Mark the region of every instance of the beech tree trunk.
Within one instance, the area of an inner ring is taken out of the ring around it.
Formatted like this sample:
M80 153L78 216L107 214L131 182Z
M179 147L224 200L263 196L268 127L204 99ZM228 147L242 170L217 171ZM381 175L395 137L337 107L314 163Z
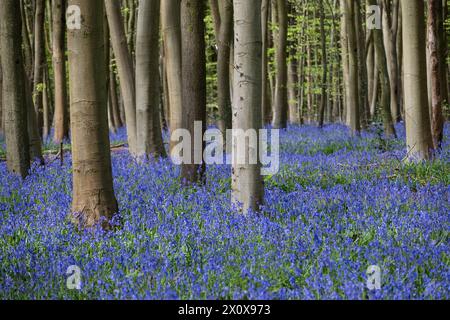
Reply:
M418 161L425 160L430 158L430 151L433 147L430 123L427 88L427 75L426 60L424 2L421 0L401 0L403 28L404 78L405 115L407 144L407 161Z
M375 64L377 68L375 77L378 78L374 81L380 81L381 85L381 112L383 120L385 136L389 138L396 136L396 133L393 121L391 104L392 103L390 91L391 89L389 76L388 69L388 63L386 57L386 52L383 40L382 30L375 29L371 30L373 37L374 50L375 50L374 54L376 59ZM369 5L376 5L376 0L369 0ZM376 83L374 90L378 90ZM377 96L377 92L374 91L373 94ZM374 98L375 102L372 102L375 104L377 98Z
M219 115L218 127L223 133L225 137L226 130L232 128L232 122L230 88L230 73L229 69L230 61L230 49L232 42L233 16L233 11L232 0L221 0L217 2L218 10L217 15L213 15L214 22L218 33L216 34L218 47L217 71L218 89L217 87ZM216 1L211 2L216 4Z
M348 36L348 55L349 67L347 95L347 121L353 133L356 134L360 132L360 114L359 101L360 103L359 94L358 60L357 43L357 39L355 29L355 5L354 0L344 0L344 16L346 21L345 25Z
M261 14L262 36L262 87L262 111L263 125L270 123L272 106L271 108L271 95L269 81L269 77L268 54L267 52L269 44L268 38L269 34L268 27L269 17L269 13L270 5L269 0L262 0Z
M262 118L261 112L262 56L261 11L254 9L260 7L261 1L234 0L234 31L235 45L234 56L235 62L234 85L233 114L233 129L250 130L257 130L261 128ZM250 156L246 156L245 163L234 161L232 171L232 203L242 207L243 213L247 213L249 209L258 211L263 202L264 192L260 161L255 164L250 163ZM245 155L257 152L258 149L246 142L245 149ZM233 152L236 152L235 140L233 142Z
M341 22L340 38L341 40L341 50L343 74L343 112L345 115L347 114L349 97L349 61L348 42L348 38L346 18L345 11L345 0L340 0ZM347 125L350 125L346 116L345 121Z
M160 118L160 92L159 49L159 30L160 0L140 0L139 8L136 43L136 91L137 113L137 156L140 157L152 155L156 157L165 156L166 154L163 143Z
M73 170L73 199L71 220L81 228L89 228L100 222L103 228L108 230L111 226L110 220L118 210L117 202L114 195L112 174L107 112L107 81L106 73L104 33L103 23L104 7L103 1L81 0L69 0L69 5L77 5L81 10L82 19L81 30L68 30L68 40L71 107L70 105L72 144Z
M58 144L62 142L64 138L68 137L69 131L68 115L67 96L66 73L65 48L65 4L66 0L52 0L52 11L53 39L52 44L54 78L55 96L54 101L55 105L54 120L54 142Z
M111 105L113 121L116 128L117 129L123 127L123 123L120 114L120 108L117 89L116 76L112 69L110 69L109 74L108 80L109 90L109 97Z
M134 70L132 56L128 48L126 35L125 32L121 13L120 0L105 0L106 10L110 32L111 42L116 59L120 83L121 92L124 105L127 131L129 148L130 153L134 156L136 155L137 128L136 125L136 98Z
M390 5L390 1L382 0L383 29L384 43L386 50L386 56L388 64L388 69L390 82L391 102L391 107L392 117L396 123L401 121L400 106L400 100L399 96L400 90L399 71L397 47L398 24L399 10L399 0L394 0Z
M276 69L277 67L276 80L275 101L274 112L273 127L277 129L283 129L287 128L288 112L287 71L288 73L287 62L287 39L288 25L287 20L288 18L286 0L277 0L278 18L279 25L278 42L276 49Z
M322 65L323 73L322 75L321 94L319 112L319 127L323 127L325 118L325 111L328 98L326 87L327 87L327 57L326 39L325 28L325 10L323 0L319 0L320 22L321 45L322 55Z
M188 130L191 134L192 139L195 139L194 123L199 120L202 124L201 137L206 129L206 62L205 47L204 2L195 0L181 0L181 6L182 55L182 122L183 128ZM203 162L202 159L196 159L196 154L201 154L203 157L203 138L201 143L192 143L192 163L182 165L181 174L182 183L186 185L203 181L205 165L194 162Z
M17 4L16 0L1 0L0 5L0 54L2 70L2 104L4 108L4 126L6 144L7 162L8 170L12 173L19 175L24 178L28 175L30 166L30 159L29 144L27 128L27 106L25 86L25 75L22 56L22 50L21 31L22 25L21 21L20 8Z
M446 71L445 51L442 35L446 32L444 28L442 0L428 0L428 36L430 55L431 83L430 83L432 95L431 93L432 132L434 148L439 150L442 146L444 135L444 122L445 122L443 113L444 105L447 99L446 94L447 86L443 75Z
M37 122L40 134L42 137L43 129L43 101L44 79L45 53L44 28L45 10L45 5L44 0L36 0L35 7L34 34L34 66L33 89L33 97L35 110L37 117Z
M170 127L170 132L172 133L178 129L182 128L182 98L181 45L181 37L180 0L162 0L161 5L162 33L164 46L165 60L165 66L167 77L167 85L170 110L170 119L169 123ZM179 142L177 141L170 141L170 151Z

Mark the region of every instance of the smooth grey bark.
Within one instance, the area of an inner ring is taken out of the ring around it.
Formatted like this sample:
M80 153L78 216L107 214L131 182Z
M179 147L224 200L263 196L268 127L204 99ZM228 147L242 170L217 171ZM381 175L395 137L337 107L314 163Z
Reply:
M446 59L445 45L443 41L445 41L445 32L443 16L443 7L442 0L428 0L428 43L430 55L430 60L431 82L429 85L431 89L431 111L433 143L435 149L441 149L444 137L444 125L445 121L443 111L448 98L447 85L445 77L446 67L445 57Z
M221 0L218 2L219 10L219 22L215 21L215 23L219 26L217 39L218 45L217 77L218 79L218 100L219 114L220 118L217 125L226 137L226 130L232 128L232 118L230 88L230 74L229 70L230 60L230 48L232 44L233 16L233 9L232 0Z
M204 19L205 9L203 1L191 0L181 0L182 61L182 126L189 131L192 137L194 137L194 123L199 120L202 124L202 136L206 129L206 64L205 41L205 28ZM188 185L194 183L202 183L204 178L205 164L194 163L197 152L203 154L204 144L202 140L202 143L196 144L194 143L192 148L192 163L188 164L182 164L181 173L181 180L184 185Z
M261 128L262 120L261 110L262 60L261 10L255 10L255 7L260 9L261 1L234 0L234 58L235 63L234 82L233 117L233 129L248 130L257 130ZM250 210L259 211L264 199L264 192L260 161L257 153L258 147L246 142L245 148L246 160L242 163L234 161L232 169L232 203L240 206L244 215ZM256 164L250 163L251 154L258 159ZM237 144L233 140L233 152L236 153Z
M116 59L120 82L120 86L125 112L126 124L128 137L129 151L134 157L136 154L136 143L137 139L136 118L136 104L135 77L132 56L129 50L122 17L121 13L120 0L105 0L106 13L107 15L109 28L110 30L111 42Z
M347 111L349 107L348 101L349 99L349 63L348 42L347 23L346 19L346 15L344 14L345 10L345 0L340 0L341 24L340 34L341 46L341 53L343 80L343 97L342 101L343 107L343 116L347 114ZM346 116L345 121L348 126L349 122Z
M61 143L64 138L68 137L69 131L67 96L66 71L65 48L65 0L52 0L52 11L53 41L52 56L54 75L54 96L55 109L54 116L54 125L55 129L53 139L55 143Z
M344 0L344 9L345 25L348 36L348 58L349 64L347 96L347 121L354 135L360 132L361 126L360 128L359 88L358 65L357 38L355 30L355 5L354 0Z
M35 110L37 117L37 122L40 134L42 137L43 129L43 99L44 81L45 53L44 27L45 17L45 4L44 0L36 0L35 7L34 32L34 66L33 89L33 97Z
M271 95L269 81L269 76L268 72L269 68L268 63L268 52L269 40L268 38L269 34L268 25L269 13L270 5L269 0L262 0L261 14L262 36L262 94L262 115L263 127L266 123L270 123L271 113Z
M154 157L166 156L162 137L160 117L160 82L159 59L159 30L160 0L141 0L139 4L139 10L137 24L136 51L136 95L137 117L137 146L136 151L138 157L143 157L156 156Z
M427 77L426 54L424 3L422 0L401 0L403 32L404 85L406 134L407 140L407 161L419 161L429 159L431 155L430 151L433 147L431 131L427 89Z
M321 94L319 112L319 127L323 127L325 118L325 110L328 98L327 91L327 78L328 74L327 65L328 65L327 60L326 36L325 31L325 10L323 0L319 0L320 27L321 42L322 58L322 67L323 71L322 75Z
M2 70L2 78L3 82L2 87L2 100L4 108L4 125L7 159L7 166L9 171L24 178L28 175L30 166L30 159L29 144L27 128L27 106L25 86L25 75L22 56L22 50L21 31L22 25L21 21L20 8L15 0L2 0L0 3L0 54Z
M71 221L81 228L89 228L100 222L104 229L111 229L110 220L118 210L117 202L114 194L111 162L107 107L107 76L104 29L104 1L80 0L69 0L69 5L76 5L80 7L83 22L80 29L68 30L69 71L70 79L70 111L72 143L73 173L73 197Z
M162 34L164 46L165 62L165 66L167 77L167 87L170 109L170 117L169 124L171 133L175 132L178 129L182 128L182 74L181 70L182 66L181 49L181 5L180 0L165 0L161 2L161 14ZM170 151L179 142L170 140Z
M279 25L278 42L276 49L276 82L275 99L274 112L273 127L277 129L283 129L287 128L288 114L288 96L287 83L288 77L287 54L287 40L288 24L287 5L285 0L277 0L278 18Z
M397 45L399 14L399 0L394 0L392 2L385 0L381 0L384 44L386 51L386 56L388 64L388 68L391 90L390 88L391 96L391 103L392 117L396 123L401 121L400 106L400 87Z

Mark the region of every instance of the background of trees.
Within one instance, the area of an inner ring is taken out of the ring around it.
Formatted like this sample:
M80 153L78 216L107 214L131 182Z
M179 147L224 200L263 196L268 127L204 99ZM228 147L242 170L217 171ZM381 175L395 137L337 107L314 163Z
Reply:
M449 0L319 0L233 0L104 0L1 0L0 5L1 29L0 62L0 131L5 134L8 166L12 172L26 176L32 159L44 164L43 144L61 148L71 132L74 169L74 212L83 212L88 225L117 210L112 184L107 126L112 132L126 125L130 154L138 158L166 156L174 142L165 150L161 129L173 130L184 128L194 132L194 121L216 125L223 131L229 128L258 128L268 124L281 129L294 125L311 124L323 127L326 123L339 122L347 124L355 135L376 122L382 123L386 137L395 136L395 123L405 120L407 131L407 159L412 160L429 159L442 142L443 124L449 113L449 78L448 41L450 35ZM257 203L262 201L262 181L250 166L246 175L233 177L239 194L233 197L245 203L244 207L257 208ZM81 30L67 30L65 18L67 5L79 5L83 17ZM202 166L185 165L180 176L187 184L203 182ZM368 6L380 6L381 29L368 30L366 23ZM249 52L237 51L240 39L254 39L256 46ZM256 86L243 89L238 79L243 76L250 77ZM245 61L241 55L252 55L256 60ZM242 19L249 22L247 29L241 26ZM241 178L247 190L239 188Z

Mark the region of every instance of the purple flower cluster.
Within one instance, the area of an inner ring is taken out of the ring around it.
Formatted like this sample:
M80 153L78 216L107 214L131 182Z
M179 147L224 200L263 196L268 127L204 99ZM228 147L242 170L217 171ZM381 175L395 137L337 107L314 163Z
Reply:
M292 127L281 135L281 170L279 174L265 178L266 204L260 214L238 215L230 205L230 166L208 166L206 185L182 189L179 182L179 169L166 159L138 164L124 152L115 152L112 157L115 189L124 226L118 231L105 233L100 230L79 232L68 221L67 216L70 210L72 181L70 162L61 168L57 160L46 167L33 167L33 172L24 182L8 173L4 162L0 166L0 298L5 299L450 299L450 145L447 139L442 152L432 164L404 165L400 160L405 156L404 129L399 125L399 140L385 141L374 129L358 137L352 137L344 126L332 125L321 130L313 127ZM379 266L381 273L381 290L368 290L366 269L371 265ZM74 265L81 269L81 290L70 290L67 286L67 268ZM115 142L126 141L122 131L110 138ZM450 136L450 127L446 127L446 137Z

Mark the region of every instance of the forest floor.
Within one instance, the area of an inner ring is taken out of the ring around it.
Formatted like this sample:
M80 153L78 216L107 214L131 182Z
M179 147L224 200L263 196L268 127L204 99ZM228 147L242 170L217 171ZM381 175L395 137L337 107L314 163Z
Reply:
M405 157L404 127L398 125L399 139L386 141L375 128L359 137L352 137L344 126L330 125L321 130L311 126L292 127L281 135L281 171L277 175L266 177L266 204L261 214L239 215L230 206L230 169L227 165L207 167L207 185L182 189L178 177L180 170L167 159L139 164L129 158L126 150L115 151L112 157L115 189L124 226L115 232L79 232L67 221L71 200L72 179L69 155L63 167L55 160L45 167L33 167L33 173L24 182L8 174L4 161L0 165L0 299L11 299L240 299L450 299L450 140L450 126L446 127L446 139L443 152L432 162L421 164L405 164L400 161ZM367 286L367 268L376 265L381 269L381 290L370 291ZM68 290L68 268L74 265L81 269L81 290ZM122 131L111 137L113 145L121 145L126 139Z

